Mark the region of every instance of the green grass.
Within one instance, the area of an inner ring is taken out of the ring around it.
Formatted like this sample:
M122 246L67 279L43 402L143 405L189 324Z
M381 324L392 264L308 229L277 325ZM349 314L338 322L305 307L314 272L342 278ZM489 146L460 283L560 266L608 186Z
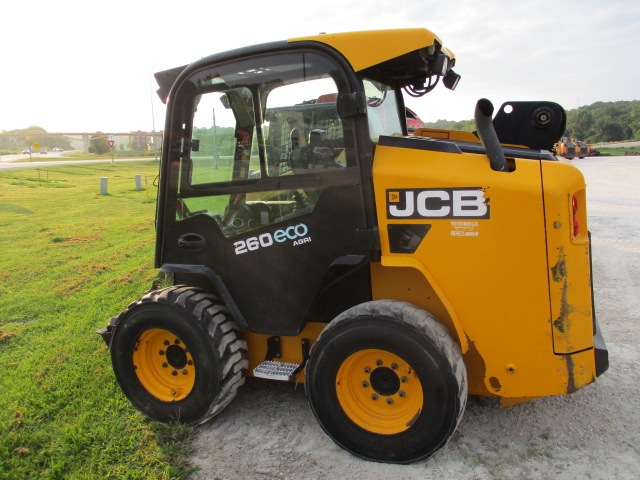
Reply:
M125 399L114 378L107 348L95 331L148 289L155 274L153 266L155 192L135 191L134 175L138 173L154 178L158 167L156 161L115 165L50 167L46 172L27 169L0 173L0 363L0 479L166 479L185 478L189 471L186 461L192 430L181 426L161 426L144 419ZM99 179L104 176L109 177L109 196L99 196Z
M122 150L114 149L113 154L114 158L139 158L148 157L153 160L156 155L160 158L160 151L154 152L126 150ZM113 153L109 152L103 154L99 154L80 152L72 152L64 153L63 156L67 158L78 159L111 159Z
M640 152L640 147L617 147L613 148L609 147L601 147L597 150L604 156L624 156L628 152Z

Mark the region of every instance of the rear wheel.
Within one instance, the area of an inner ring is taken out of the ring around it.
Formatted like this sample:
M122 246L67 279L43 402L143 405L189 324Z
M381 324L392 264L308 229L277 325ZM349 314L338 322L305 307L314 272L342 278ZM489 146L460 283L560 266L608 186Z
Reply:
M247 346L225 308L215 296L190 287L171 287L150 292L132 305L120 315L110 345L113 369L123 391L132 404L146 416L161 422L175 420L191 424L203 423L217 414L233 399L244 380L242 369L248 366L246 355Z
M466 371L459 348L442 325L425 311L407 303L384 300L365 303L346 311L329 324L312 348L306 370L306 390L311 408L323 429L341 447L358 456L371 460L395 463L407 463L428 457L444 445L456 429L464 410L467 394Z

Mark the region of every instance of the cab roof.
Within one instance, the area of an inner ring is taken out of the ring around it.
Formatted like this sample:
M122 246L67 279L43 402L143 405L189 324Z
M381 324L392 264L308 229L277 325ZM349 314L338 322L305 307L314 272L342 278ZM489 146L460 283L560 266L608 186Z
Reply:
M446 48L442 47L442 41L432 32L424 28L377 30L353 32L322 34L312 36L292 38L285 41L275 42L245 47L212 55L190 64L156 73L155 77L160 88L157 93L165 104L171 87L185 69L198 67L209 62L241 57L272 49L278 46L300 42L317 42L328 46L339 52L349 63L354 71L358 72L397 59L405 59L402 63L393 67L397 71L401 70L410 77L414 74L404 67L410 65L424 71L427 60L423 53L430 55L437 51L446 55L451 61L451 67L455 62L454 54ZM419 54L412 56L412 52Z
M411 52L436 45L443 46L440 38L430 31L423 28L407 29L377 30L355 32L324 34L306 37L290 38L288 42L314 41L326 44L340 52L349 62L356 72L398 57ZM455 55L447 49L441 49L452 61Z

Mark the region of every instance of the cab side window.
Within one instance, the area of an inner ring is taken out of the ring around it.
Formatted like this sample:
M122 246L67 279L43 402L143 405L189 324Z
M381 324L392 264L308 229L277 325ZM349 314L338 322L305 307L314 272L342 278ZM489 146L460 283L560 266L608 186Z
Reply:
M183 124L184 136L189 140L182 143L179 184L177 189L176 222L198 215L207 215L216 221L225 237L229 237L283 222L312 213L326 189L318 177L354 170L356 154L350 127L338 114L339 95L346 82L338 76L339 69L326 57L317 53L303 52L274 55L222 65L194 75L185 89L185 102L191 110L191 119ZM308 180L313 174L314 182Z
M195 98L191 139L191 172L190 185L197 185L224 182L242 179L260 177L260 166L254 116L253 95L247 87L241 87L236 89L203 93ZM233 111L227 107L230 97L235 99Z
M276 88L269 92L266 98L266 111L262 129L266 132L266 151L268 162L268 172L271 177L288 173L299 174L311 171L346 167L347 163L344 141L344 131L342 121L337 112L337 87L332 77L327 77L291 84Z
M371 140L376 143L381 135L402 135L403 129L400 119L398 102L394 88L381 82L365 78L364 77L363 82L367 103L367 115Z

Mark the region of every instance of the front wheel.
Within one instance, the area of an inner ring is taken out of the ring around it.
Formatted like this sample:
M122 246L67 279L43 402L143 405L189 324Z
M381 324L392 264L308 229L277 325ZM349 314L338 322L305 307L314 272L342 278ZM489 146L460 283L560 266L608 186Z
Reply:
M323 429L339 446L360 457L370 460L393 463L407 463L426 458L445 445L457 427L465 408L467 393L466 369L459 348L442 325L425 311L407 303L385 300L365 303L347 310L328 325L312 348L306 370L307 380L305 386L311 408Z
M244 379L241 370L249 365L246 358L247 345L226 309L215 296L190 287L171 287L152 291L130 306L121 314L115 327L110 345L112 364L117 381L130 402L143 414L157 421L166 422L173 420L191 424L203 423L218 414L235 396Z

